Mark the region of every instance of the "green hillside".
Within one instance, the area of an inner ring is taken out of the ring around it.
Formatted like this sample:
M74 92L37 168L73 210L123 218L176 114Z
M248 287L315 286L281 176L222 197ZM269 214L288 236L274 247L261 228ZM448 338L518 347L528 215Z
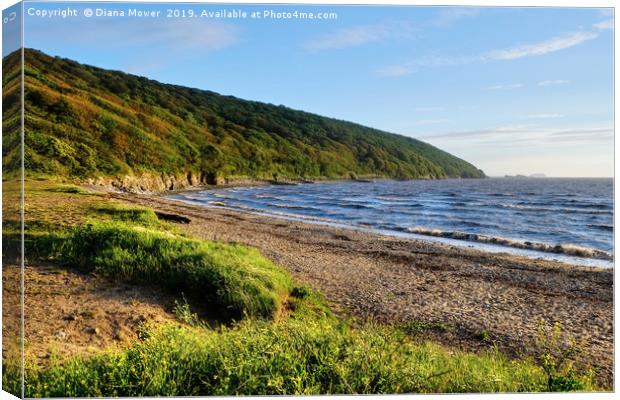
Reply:
M84 65L70 60L49 56L39 51L27 49L25 53L25 103L26 115L25 162L27 174L39 176L59 176L83 179L97 177L138 176L142 174L187 176L190 182L214 182L222 178L246 177L267 179L280 178L347 178L357 176L372 176L410 179L414 178L483 177L483 172L472 165L424 142L351 123L269 104L244 100L207 91L160 83L146 78ZM9 89L3 95L6 100L19 95L17 81L19 77L18 52L3 59L5 71L4 81ZM17 137L9 135L3 138L5 151L3 162L6 171L15 170L18 166Z

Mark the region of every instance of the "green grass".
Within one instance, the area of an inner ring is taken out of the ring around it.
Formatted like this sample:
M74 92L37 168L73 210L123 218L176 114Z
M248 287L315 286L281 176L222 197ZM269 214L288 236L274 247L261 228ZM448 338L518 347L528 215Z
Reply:
M61 264L87 272L94 272L114 280L137 284L153 284L167 289L176 294L183 293L193 300L202 303L221 319L228 320L249 317L272 319L280 312L293 286L288 273L261 255L257 249L235 244L198 240L178 234L172 224L160 221L152 210L142 207L128 206L93 196L91 200L81 205L84 223L73 226L63 226L49 216L46 209L42 208L36 220L29 220L26 225L25 240L26 253L30 260L38 259ZM43 193L53 193L57 200L69 193L73 196L84 198L79 190L66 191L64 186L52 186L44 188ZM6 226L3 232L3 239L12 243L19 240L19 229ZM63 197L62 204L72 204L71 200ZM53 203L54 199L47 196L42 199Z
M96 218L91 218L94 220L102 220L102 215L114 221L125 222L148 227L160 227L164 226L153 211L147 208L126 206L115 204L105 204L100 206L95 207L94 210L97 213Z
M415 343L402 330L371 324L358 329L323 318L291 318L279 323L272 323L247 320L233 327L214 330L172 325L145 328L141 340L128 350L110 351L88 358L78 358L43 369L28 368L26 372L26 397L121 396L242 395L381 393L525 392L547 391L547 379L543 370L527 360L513 361L496 352L477 355L447 349L429 342ZM585 381L573 390L592 390L591 382ZM18 370L9 368L5 373L8 382Z
M47 189L48 191L58 193L77 194L86 195L90 195L91 193L78 186L70 185L64 185L62 186L57 186Z
M416 320L414 321L410 321L402 325L401 327L408 335L414 336L433 331L440 332L445 332L450 330L451 328L448 324L441 322L429 322Z
M74 228L61 242L53 256L56 260L87 272L95 272L113 279L136 284L157 284L178 293L182 293L207 304L220 315L230 318L256 317L270 319L276 316L293 285L287 273L260 254L258 250L240 245L204 241L187 238L172 233L124 223L111 221L99 223L89 223Z

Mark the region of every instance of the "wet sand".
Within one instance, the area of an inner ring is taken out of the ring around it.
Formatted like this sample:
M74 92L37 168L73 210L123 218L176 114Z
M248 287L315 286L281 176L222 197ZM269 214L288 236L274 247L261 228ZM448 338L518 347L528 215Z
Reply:
M512 355L536 355L539 322L560 323L565 338L572 337L583 342L583 361L595 368L601 383L611 387L613 378L613 270L573 266L553 261L503 254L494 254L472 249L286 220L234 211L190 205L155 195L112 193L112 197L129 203L147 206L164 213L188 217L192 222L179 225L180 229L204 239L243 243L259 248L263 254L288 269L295 279L321 291L327 298L336 312L342 316L396 323L411 321L442 322L452 327L448 331L430 333L434 339L451 346L476 351L496 346Z

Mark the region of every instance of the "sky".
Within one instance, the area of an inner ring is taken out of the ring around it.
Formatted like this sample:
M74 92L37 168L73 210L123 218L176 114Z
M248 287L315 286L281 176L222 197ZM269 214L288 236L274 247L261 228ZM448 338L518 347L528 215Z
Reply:
M25 2L24 46L92 65L144 76L163 82L211 90L228 95L277 104L345 120L424 140L478 166L489 176L543 173L549 176L613 176L613 10L597 8L466 8L462 7L214 5ZM281 19L264 17L267 11L333 13L338 16L320 19ZM215 18L211 12L239 10L247 12L247 18ZM128 9L159 12L159 17L128 17ZM95 10L124 11L125 16L98 16ZM77 16L62 17L61 10L77 10ZM168 18L167 9L179 9L179 17ZM182 10L192 10L197 17L182 18ZM84 17L86 7L94 11L93 17ZM253 11L263 18L251 18Z

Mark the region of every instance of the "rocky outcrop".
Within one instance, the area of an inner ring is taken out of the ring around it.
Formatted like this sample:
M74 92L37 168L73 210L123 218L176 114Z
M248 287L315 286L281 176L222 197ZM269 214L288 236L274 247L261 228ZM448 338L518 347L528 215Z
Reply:
M112 191L135 193L158 193L188 189L206 187L221 187L244 186L270 185L290 185L307 184L316 182L315 180L296 178L262 179L247 177L229 177L215 176L211 174L199 173L188 171L188 172L176 174L169 174L143 173L139 175L128 175L112 177L102 177L88 178L82 182L88 185L100 186Z
M113 177L99 177L87 179L83 182L89 185L106 187L109 190L134 193L157 193L187 189L203 187L224 186L238 186L261 185L268 184L273 182L269 180L265 180L239 177L230 179L219 176L213 176L209 174L202 174L189 171L189 172L178 174L169 174L143 173L139 175L128 175Z
M169 175L163 174L159 175L154 173L145 173L138 175L128 175L113 177L99 177L86 180L87 184L107 187L111 189L116 189L120 191L136 193L144 193L161 192L185 189L195 186L206 185L206 181L202 180L200 175L192 172L188 172L184 174Z

